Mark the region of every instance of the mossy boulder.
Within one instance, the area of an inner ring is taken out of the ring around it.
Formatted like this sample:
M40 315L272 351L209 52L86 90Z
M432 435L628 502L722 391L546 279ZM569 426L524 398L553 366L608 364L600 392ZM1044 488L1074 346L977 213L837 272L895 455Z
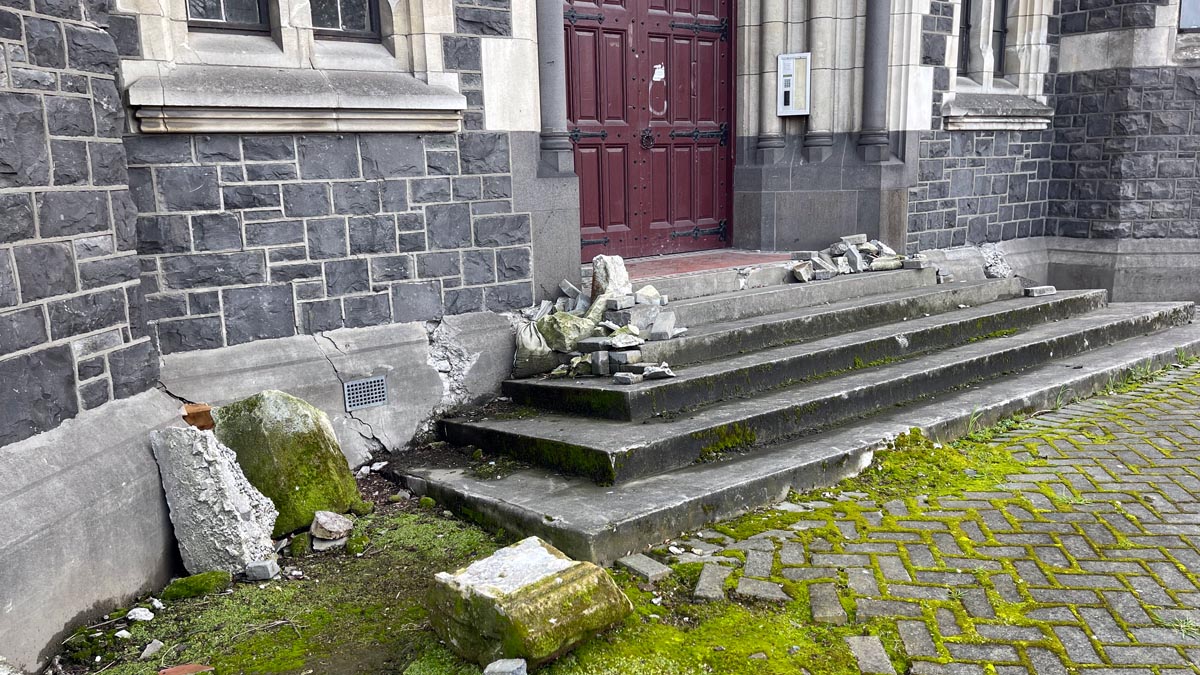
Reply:
M579 341L592 335L595 325L594 321L563 312L555 312L539 319L536 324L539 332L543 337L550 348L559 352L568 353L574 350Z
M235 452L239 463L248 480L274 503L279 513L274 529L275 538L308 527L317 511L323 510L346 513L360 501L357 485L326 414L303 400L279 391L270 390L214 410L215 433L220 441Z
M504 658L523 658L534 668L561 656L599 632L623 620L632 610L632 604L604 570L591 563L572 560L550 545L536 537L530 537L452 574L439 572L430 591L429 609L431 624L447 645L465 659L484 665Z
M214 594L225 590L232 582L232 577L230 573L222 570L215 570L173 580L160 594L160 599L164 601L176 601Z

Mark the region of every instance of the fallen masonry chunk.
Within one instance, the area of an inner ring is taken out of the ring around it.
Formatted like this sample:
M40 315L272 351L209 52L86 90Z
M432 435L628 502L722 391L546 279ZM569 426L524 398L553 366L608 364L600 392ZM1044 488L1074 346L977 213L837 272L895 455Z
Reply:
M641 304L660 305L662 297L659 291L652 285L647 285L635 292L635 304Z
M551 349L561 352L569 352L574 351L579 341L590 336L595 324L590 320L564 312L558 311L537 321L537 329Z
M609 358L611 363L615 365L625 365L641 362L641 350L631 349L623 351L613 351L609 352Z
M840 274L850 274L854 273L854 270L845 256L834 258L837 266L837 272Z
M146 646L140 656L140 660L145 660L149 659L159 652L165 645L161 641L154 639Z
M833 259L826 254L822 253L811 261L814 266L814 271L822 269L837 273L838 269L838 266Z
M527 675L527 665L524 659L503 659L489 664L484 670L484 675Z
M792 269L792 273L795 279L803 284L813 280L813 265L811 260L796 264Z
M639 363L634 363L632 364L627 364L620 366L620 371L623 372L634 373L639 375L643 375L646 369L651 367L655 367L657 364Z
M612 340L607 337L589 337L579 341L577 345L577 351L584 353L590 353L609 349L612 345Z
M792 254L792 259L796 261L811 261L814 259L819 257L819 251L794 251Z
M247 479L271 501L279 513L274 526L274 536L279 537L306 527L311 523L316 511L325 510L341 513L362 501L357 486L326 413L304 401L282 392L270 390L214 410L216 438L234 451ZM269 554L258 554L250 558L230 572L240 572L248 562L270 558Z
M148 609L140 607L136 607L128 611L125 618L134 621L152 621L155 615Z
M903 265L903 261L897 256L882 256L870 262L869 269L872 271L884 271L901 269Z
M639 333L647 331L659 315L661 308L657 305L650 305L642 304L624 310L605 312L605 318L623 326L636 326Z
M266 560L262 561L257 561L247 566L245 573L247 579L253 581L265 581L275 578L280 572L280 568L278 564L275 560Z
M128 640L132 638L132 634L127 630L122 629L114 633L114 637L124 640ZM0 670L0 674L3 674L4 670ZM4 661L0 661L1 665Z
M636 302L635 296L627 295L611 297L606 298L605 305L606 310L610 311L614 311L626 309L632 307Z
M676 314L672 311L663 311L655 320L653 325L651 326L649 338L653 341L670 339L672 331L676 328Z
M348 537L330 540L317 538L313 537L311 541L313 551L321 552L345 547L349 539Z
M644 370L643 374L645 378L650 380L659 379L665 379L672 378L676 376L667 363L665 362L658 366L649 366Z
M868 239L866 234L860 234L862 233L840 237L841 242L849 247L853 247L859 245L867 243Z
M597 255L593 260L592 291L592 297L597 298L603 294L615 295L632 293L632 285L623 260L620 256Z
M829 256L835 257L843 256L849 250L850 246L842 242L838 242L833 244L826 250Z
M642 374L630 372L619 372L613 375L613 379L614 383L620 385L631 385L640 383L644 380L644 376Z
M847 253L844 259L847 263L851 271L855 273L866 271L870 269L869 265L861 253L855 248L850 248Z
M606 351L599 351L591 353L591 365L592 374L596 376L606 376L611 374L610 360L609 359L610 352Z
M568 297L573 299L579 297L581 293L580 289L568 280L564 279L559 284L560 288Z
M611 331L616 331L621 329L621 326L613 322L605 320L599 323L598 326L605 328Z
M879 240L872 240L869 242L875 246L881 255L886 256L893 256L897 255L897 252L889 246Z
M151 434L151 446L158 465L173 527L185 568L194 574L217 570L239 574L249 562L271 558L274 554L272 535L278 513L272 502L247 478L233 450L219 442L212 432L189 427L162 429ZM338 450L343 469L350 475L345 459Z
M932 267L933 263L927 259L923 258L910 258L903 260L903 269L926 269Z
M315 538L329 540L341 539L348 536L353 529L354 525L353 521L339 514L327 511L319 511L314 514L314 518L311 524L310 532Z
M429 620L441 638L459 655L482 666L503 658L524 658L535 668L567 652L596 633L625 618L632 610L632 605L604 570L591 563L572 560L550 545L536 537L530 537L455 572L437 574L429 596Z
M639 346L645 343L644 339L631 333L621 333L610 336L610 347L617 350L628 349Z
M677 327L672 331L671 336L673 338L681 336L688 332L688 328L684 327Z
M643 554L634 554L617 560L615 564L628 570L635 575L653 583L669 577L672 572L671 568Z
M856 248L861 252L873 256L880 255L880 249L872 242L869 241L865 243L859 244Z
M814 271L814 281L823 281L831 279L837 276L837 272L825 269L819 269Z
M1043 286L1035 286L1024 289L1024 295L1027 297L1040 297L1054 295L1057 293L1056 287L1051 285L1047 285Z

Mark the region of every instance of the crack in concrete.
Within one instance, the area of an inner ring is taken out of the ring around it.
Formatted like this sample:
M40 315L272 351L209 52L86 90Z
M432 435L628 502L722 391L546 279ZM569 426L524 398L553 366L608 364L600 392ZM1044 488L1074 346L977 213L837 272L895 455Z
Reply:
M180 402L182 404L194 404L195 402L174 393L159 379L156 383L156 388L161 392Z
M344 355L347 354L332 338L322 333L314 333L313 337L321 354L329 364L335 376L344 386L347 382L333 361L323 348L321 342L318 338L324 338L338 352ZM358 416L354 412L348 410L344 412L349 418L368 428L369 434L363 433L361 429L356 431L368 442L375 445L377 449L387 449L386 445L378 438L372 425Z

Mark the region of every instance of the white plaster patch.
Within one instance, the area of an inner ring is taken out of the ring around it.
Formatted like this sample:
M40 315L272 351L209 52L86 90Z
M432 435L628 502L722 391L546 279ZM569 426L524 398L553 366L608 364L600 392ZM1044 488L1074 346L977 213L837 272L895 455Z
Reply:
M481 38L481 48L485 125L486 129L494 131L540 131L539 80L536 43L526 40L502 38Z
M468 590L485 597L496 598L511 594L523 588L575 566L578 562L552 553L538 537L529 537L512 546L500 550L491 556L475 562L452 575L444 572L437 575L438 580L458 590Z

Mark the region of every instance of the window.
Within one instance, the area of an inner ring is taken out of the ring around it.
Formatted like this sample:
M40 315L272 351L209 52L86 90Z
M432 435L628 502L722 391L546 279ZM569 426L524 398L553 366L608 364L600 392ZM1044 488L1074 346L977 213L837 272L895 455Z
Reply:
M311 0L311 9L315 36L319 38L332 39L376 41L380 40L379 0Z
M970 77L981 82L994 78L1004 78L1006 74L1006 53L1008 38L1009 0L960 0L957 68L959 76Z
M962 4L960 10L960 20L958 46L958 71L961 75L965 75L970 72L971 17L972 11L971 4L971 0L962 0Z
M1200 32L1200 0L1181 0L1181 10L1179 28L1181 32Z
M269 14L267 0L187 0L188 27L192 30L232 31L243 32L270 33Z
M1002 78L1005 74L1005 58L1008 30L1008 0L993 0L994 13L992 27L992 36L993 74Z

